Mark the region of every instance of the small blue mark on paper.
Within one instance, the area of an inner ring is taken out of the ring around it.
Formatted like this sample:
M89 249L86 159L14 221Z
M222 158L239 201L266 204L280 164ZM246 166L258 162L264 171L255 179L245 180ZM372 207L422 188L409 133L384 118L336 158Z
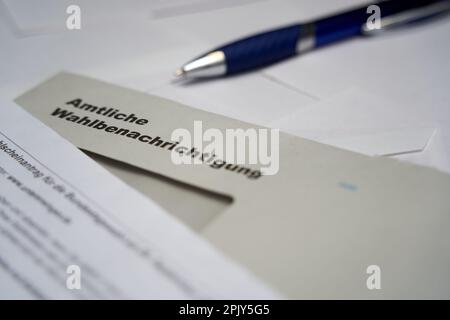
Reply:
M358 190L358 187L356 185L346 182L339 182L338 185L340 188L350 191L354 192Z

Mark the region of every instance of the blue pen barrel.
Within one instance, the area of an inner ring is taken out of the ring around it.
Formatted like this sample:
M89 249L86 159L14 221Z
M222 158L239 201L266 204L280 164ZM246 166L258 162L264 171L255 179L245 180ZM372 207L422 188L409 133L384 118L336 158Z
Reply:
M362 25L368 20L367 8L361 8L349 12L316 21L315 26L315 33L316 37L315 44L317 48L342 40L361 34Z
M256 68L282 60L296 54L296 47L300 32L300 25L295 25L249 37L225 46L216 50L222 50L226 56L227 66L227 74L232 74L251 69Z

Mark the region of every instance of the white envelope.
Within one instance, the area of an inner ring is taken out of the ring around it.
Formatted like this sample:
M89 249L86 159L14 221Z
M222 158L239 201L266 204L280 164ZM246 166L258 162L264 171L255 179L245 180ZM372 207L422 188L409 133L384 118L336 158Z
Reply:
M403 110L393 103L370 94L361 89L354 87L330 98L313 104L281 119L272 122L270 127L275 127L292 134L345 149L373 156L389 156L423 151L436 130L431 123L413 114L403 114Z

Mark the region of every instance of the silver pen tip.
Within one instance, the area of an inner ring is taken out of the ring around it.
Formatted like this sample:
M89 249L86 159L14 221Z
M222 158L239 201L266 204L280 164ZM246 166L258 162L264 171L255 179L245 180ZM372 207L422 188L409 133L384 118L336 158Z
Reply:
M184 76L185 75L185 71L181 68L180 68L176 70L175 73L175 77L180 78Z

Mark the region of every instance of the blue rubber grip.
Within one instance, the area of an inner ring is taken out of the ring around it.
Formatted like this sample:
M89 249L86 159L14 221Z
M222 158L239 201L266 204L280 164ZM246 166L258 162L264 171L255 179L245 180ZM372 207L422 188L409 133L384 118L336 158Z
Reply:
M300 33L301 25L295 25L269 32L255 35L230 44L218 49L223 51L226 57L227 67L227 74L232 74L260 67L279 61L296 54L297 43Z
M361 34L361 29L364 22L367 21L368 16L366 12L366 8L358 9L342 14L316 21L315 26L315 31L316 41L315 46L318 48L339 41Z

